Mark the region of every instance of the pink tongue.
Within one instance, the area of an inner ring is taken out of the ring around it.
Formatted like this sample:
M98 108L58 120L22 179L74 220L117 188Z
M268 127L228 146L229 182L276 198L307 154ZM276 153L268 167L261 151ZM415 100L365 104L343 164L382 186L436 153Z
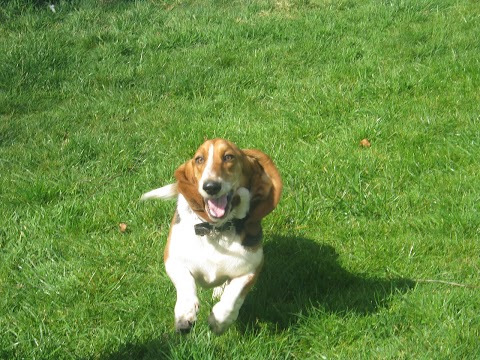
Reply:
M210 199L207 201L210 212L214 217L220 218L224 216L226 211L227 201L227 195L226 195L216 199Z

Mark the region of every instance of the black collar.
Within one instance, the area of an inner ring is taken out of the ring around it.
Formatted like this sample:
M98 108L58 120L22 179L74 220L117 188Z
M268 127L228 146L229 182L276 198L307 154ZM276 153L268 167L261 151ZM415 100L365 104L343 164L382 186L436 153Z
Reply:
M229 221L219 226L216 226L208 222L205 222L194 225L195 234L201 236L208 236L221 233L229 230L233 229L237 230L242 220L236 220Z

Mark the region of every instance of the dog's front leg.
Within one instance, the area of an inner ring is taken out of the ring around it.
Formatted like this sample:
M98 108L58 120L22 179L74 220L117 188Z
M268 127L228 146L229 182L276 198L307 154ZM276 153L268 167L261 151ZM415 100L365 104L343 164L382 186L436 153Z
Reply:
M188 332L191 328L197 319L197 314L199 307L199 301L197 296L195 280L189 270L180 263L170 260L165 263L166 270L176 289L177 293L177 299L174 312L175 314L175 329L179 332Z
M256 280L257 274L249 274L233 279L226 285L220 300L213 308L208 320L211 330L218 335L224 333L228 328L237 318L241 307L248 292L251 288Z

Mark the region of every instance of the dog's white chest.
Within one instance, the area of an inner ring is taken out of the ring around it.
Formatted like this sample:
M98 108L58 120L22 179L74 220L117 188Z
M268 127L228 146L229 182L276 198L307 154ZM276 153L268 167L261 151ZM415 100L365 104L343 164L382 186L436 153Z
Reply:
M217 286L230 279L255 271L261 263L263 258L263 252L261 248L255 251L249 250L242 246L240 237L235 232L235 228L218 234L200 236L195 234L194 225L199 222L199 218L190 210L184 198L179 196L177 209L180 222L172 226L167 262L173 261L182 263L190 272L198 283L207 287Z

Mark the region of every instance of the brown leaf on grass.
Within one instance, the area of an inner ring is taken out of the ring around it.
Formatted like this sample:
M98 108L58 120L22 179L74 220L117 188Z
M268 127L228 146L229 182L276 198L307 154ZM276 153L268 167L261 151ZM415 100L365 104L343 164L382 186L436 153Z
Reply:
M119 229L121 233L125 233L127 229L127 224L123 223L120 223L119 225Z
M371 147L371 145L370 141L366 138L365 138L360 141L360 145L361 147L365 147L366 148Z

